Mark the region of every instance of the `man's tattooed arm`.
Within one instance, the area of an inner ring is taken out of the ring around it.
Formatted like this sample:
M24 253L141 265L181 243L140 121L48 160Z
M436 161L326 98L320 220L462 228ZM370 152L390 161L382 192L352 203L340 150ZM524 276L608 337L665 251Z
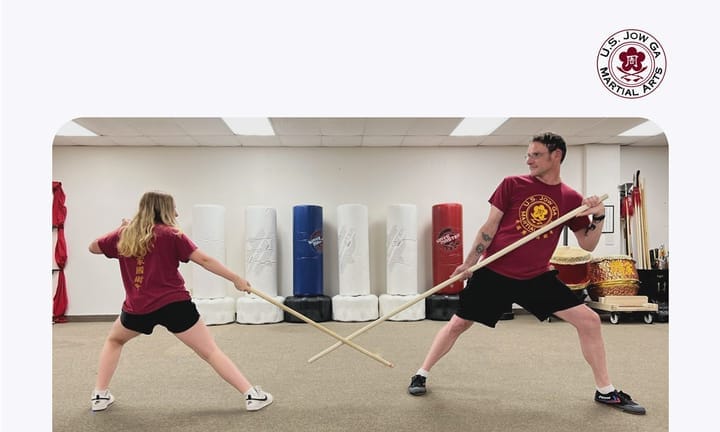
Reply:
M478 256L481 256L487 247L490 243L492 239L492 236L482 231L480 236L482 240L476 247L475 250Z

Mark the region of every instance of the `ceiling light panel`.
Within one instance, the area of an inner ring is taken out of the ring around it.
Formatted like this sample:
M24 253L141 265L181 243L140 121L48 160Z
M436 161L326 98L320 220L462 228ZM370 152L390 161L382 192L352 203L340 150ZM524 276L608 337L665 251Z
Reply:
M497 129L504 123L506 122L507 118L474 118L470 117L462 120L452 132L450 136L482 136L489 135Z
M276 134L268 118L221 118L233 132L236 135L243 135L247 136L251 135L258 136L272 136Z

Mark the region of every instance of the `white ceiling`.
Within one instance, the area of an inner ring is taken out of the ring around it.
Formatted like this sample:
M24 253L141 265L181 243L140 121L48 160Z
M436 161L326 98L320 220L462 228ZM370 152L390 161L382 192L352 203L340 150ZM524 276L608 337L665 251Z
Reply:
M449 136L463 118L451 118L269 118L275 136L235 135L221 118L77 118L75 122L99 136L56 136L52 145L61 146L237 146L260 147L398 147L439 146L443 147L464 146L526 146L532 135L549 131L562 135L569 145L598 144L615 144L633 146L667 146L665 133L648 137L626 137L619 134L644 122L641 118L510 118L489 135L473 136Z

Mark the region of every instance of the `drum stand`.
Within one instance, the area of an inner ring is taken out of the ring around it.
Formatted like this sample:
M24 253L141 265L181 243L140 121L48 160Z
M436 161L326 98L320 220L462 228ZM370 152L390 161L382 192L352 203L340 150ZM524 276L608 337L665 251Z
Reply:
M611 324L618 324L620 321L620 316L628 314L641 314L645 323L650 325L654 320L654 316L658 311L658 305L654 303L648 303L648 296L609 296L605 297L599 297L597 301L588 301L586 305L597 311L606 312L610 312L609 319Z

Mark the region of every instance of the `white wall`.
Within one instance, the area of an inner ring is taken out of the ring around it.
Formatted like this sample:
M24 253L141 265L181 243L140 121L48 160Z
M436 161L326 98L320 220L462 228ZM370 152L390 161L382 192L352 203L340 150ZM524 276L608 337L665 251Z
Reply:
M597 195L607 194L609 198L604 201L605 206L614 206L615 210L612 223L609 219L604 222L603 227L608 231L613 227L613 233L603 233L600 241L592 255L597 256L617 255L621 250L621 236L619 227L619 198L618 185L622 183L620 172L620 147L604 145L586 145L585 150L584 166L585 170L585 190Z
M388 204L408 203L418 205L419 247L419 293L432 287L431 260L431 206L443 202L463 203L464 239L465 254L489 210L487 200L504 175L528 173L523 160L526 147L434 148L267 148L109 147L54 147L53 152L53 179L62 182L68 210L66 229L69 256L66 271L69 298L68 315L117 314L124 296L116 261L90 254L86 248L92 240L116 227L122 218L134 216L140 195L147 190L158 189L174 194L183 229L192 237L192 207L196 204L218 204L226 207L226 230L227 264L239 273L244 273L244 208L249 205L267 205L277 209L278 225L279 295L292 296L292 206L299 204L318 204L324 209L324 295L338 295L337 248L337 205L357 202L369 206L371 292L378 295L385 292L385 217ZM650 242L667 242L667 149L622 150L621 172L639 168L646 174L649 194L651 185L663 197L649 200L659 207L650 223ZM584 193L585 176L583 147L571 147L563 166L562 180ZM191 264L183 264L180 269L192 290ZM617 195L617 184L623 181L613 182L615 189L587 193Z

